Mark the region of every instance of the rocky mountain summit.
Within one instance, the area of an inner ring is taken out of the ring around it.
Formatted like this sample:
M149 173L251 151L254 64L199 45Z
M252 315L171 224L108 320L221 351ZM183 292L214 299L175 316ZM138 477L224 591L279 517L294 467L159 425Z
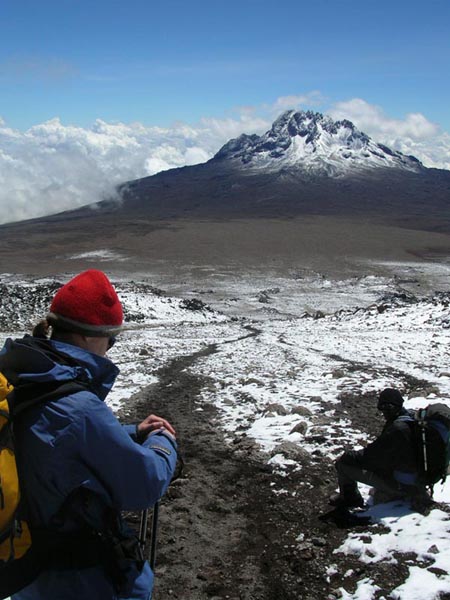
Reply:
M278 171L284 168L299 169L320 175L341 176L351 171L381 167L395 168L418 172L425 169L419 160L412 156L407 156L375 142L363 132L359 131L351 121L345 120L336 121L320 113L309 111L298 112L291 110L285 112L275 120L270 130L261 136L244 134L224 145L214 157L214 161L230 160L237 166L247 169L258 169L267 171Z

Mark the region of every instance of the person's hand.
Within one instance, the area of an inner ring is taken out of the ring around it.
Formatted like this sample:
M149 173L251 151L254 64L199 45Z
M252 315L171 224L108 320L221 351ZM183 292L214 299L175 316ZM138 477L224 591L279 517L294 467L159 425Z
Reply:
M140 438L144 439L151 433L155 431L163 430L174 438L176 438L176 432L175 430L168 421L156 415L150 415L137 426L137 433Z

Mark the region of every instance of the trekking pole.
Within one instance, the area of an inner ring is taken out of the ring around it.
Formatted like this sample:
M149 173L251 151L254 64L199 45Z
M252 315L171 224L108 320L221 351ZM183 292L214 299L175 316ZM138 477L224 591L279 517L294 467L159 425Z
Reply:
M139 533L139 544L143 553L145 549L147 535L148 513L148 509L142 510L141 519Z
M421 441L422 454L423 464L423 469L425 484L425 489L428 489L430 497L433 498L433 484L428 482L428 459L427 440L426 436L427 428L427 423L425 418L427 413L427 409L422 409L418 411L417 416L418 424L420 429Z
M149 563L152 570L154 571L156 559L157 530L158 526L159 506L159 502L156 502L153 508L152 527L151 531L150 550L150 558Z
M426 432L426 428L425 415L426 411L422 409L419 413L419 424L421 429L422 445L423 451L424 471L426 475L428 472L428 460L427 455Z

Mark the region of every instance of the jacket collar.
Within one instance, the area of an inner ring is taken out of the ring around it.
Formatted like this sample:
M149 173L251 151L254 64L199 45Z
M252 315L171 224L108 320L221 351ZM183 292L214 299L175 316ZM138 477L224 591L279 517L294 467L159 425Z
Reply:
M6 340L5 345L0 354L0 368L14 386L33 383L58 381L63 382L77 380L85 383L103 400L111 389L119 372L118 368L108 359L67 343L35 338L28 335L21 339L14 340L10 339Z

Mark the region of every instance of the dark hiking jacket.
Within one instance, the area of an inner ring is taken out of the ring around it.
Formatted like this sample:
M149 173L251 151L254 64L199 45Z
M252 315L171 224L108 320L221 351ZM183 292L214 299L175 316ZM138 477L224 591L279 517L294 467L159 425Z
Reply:
M404 485L415 485L417 477L417 460L412 431L408 421L409 412L403 408L401 414L393 420L386 423L381 433L376 439L361 450L347 452L345 462L353 464L369 471L373 471L380 476L392 479Z

